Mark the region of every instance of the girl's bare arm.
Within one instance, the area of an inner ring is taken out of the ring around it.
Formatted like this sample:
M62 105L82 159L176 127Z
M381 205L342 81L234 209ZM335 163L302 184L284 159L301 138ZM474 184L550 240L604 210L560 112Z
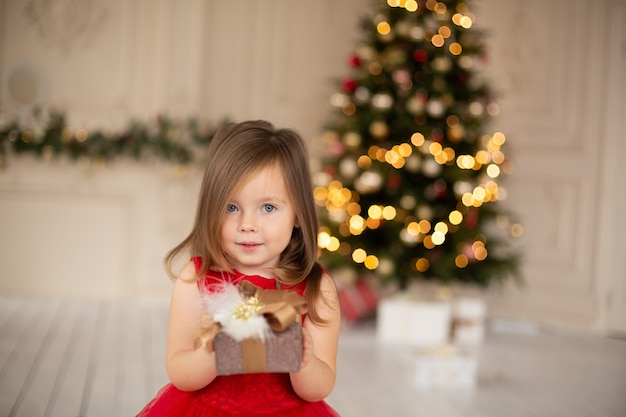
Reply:
M326 320L326 324L316 325L306 318L303 325L305 337L305 351L303 364L299 372L291 373L291 382L296 393L303 399L309 401L320 401L330 394L334 386L336 377L336 360L340 327L340 312L336 288L332 278L324 274L321 284L321 293L325 299L316 301L316 306L321 317Z
M174 386L183 391L193 391L202 388L210 383L216 376L214 354L201 347L196 347L196 339L201 325L202 315L200 292L194 279L195 267L192 261L184 267L179 276L175 281L171 299L166 359L167 374Z

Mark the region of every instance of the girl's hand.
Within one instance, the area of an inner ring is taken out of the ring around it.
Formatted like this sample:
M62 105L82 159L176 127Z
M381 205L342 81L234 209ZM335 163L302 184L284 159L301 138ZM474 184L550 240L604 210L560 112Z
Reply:
M307 364L311 361L314 355L314 351L313 340L309 332L302 326L303 344L303 348L302 361L300 369L305 368Z

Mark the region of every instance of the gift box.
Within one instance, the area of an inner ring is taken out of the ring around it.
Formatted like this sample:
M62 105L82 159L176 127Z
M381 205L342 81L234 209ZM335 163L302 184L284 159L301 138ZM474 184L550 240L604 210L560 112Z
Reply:
M303 350L303 341L301 317L307 310L307 303L298 293L286 290L268 290L259 288L244 280L237 288L231 283L222 283L219 288L203 296L206 315L198 340L200 345L215 353L216 370L218 375L227 375L249 373L290 372L298 371L301 365Z
M338 295L342 316L347 322L355 322L374 314L378 304L378 295L372 284L367 280L362 278L351 284L342 286L338 288Z
M239 341L224 332L217 333L213 342L215 351L216 369L218 375L227 375L249 373L280 372L294 372L299 370L301 364L303 351L302 347L303 339L301 325L297 323L292 323L282 332L273 332L262 340L258 338L249 338Z
M456 348L456 347L448 345L443 345L438 347L420 351L414 357L413 386L417 389L471 389L475 387L476 383L477 365L478 361L476 355Z
M416 300L400 296L382 300L379 304L377 314L377 338L379 342L391 344L401 344L420 347L439 345L448 342L450 331L450 303L446 301L428 301Z
M452 342L461 346L468 347L478 347L482 345L485 335L486 307L484 299L477 297L458 297L453 301L452 308L451 337Z

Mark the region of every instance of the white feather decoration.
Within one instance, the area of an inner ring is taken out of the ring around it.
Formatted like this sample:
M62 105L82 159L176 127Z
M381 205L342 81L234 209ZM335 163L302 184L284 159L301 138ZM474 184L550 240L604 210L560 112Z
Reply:
M235 285L227 282L212 285L209 292L202 295L203 306L205 312L222 325L222 330L238 341L248 338L258 338L262 340L271 333L270 328L264 316L256 314L256 299L243 296Z

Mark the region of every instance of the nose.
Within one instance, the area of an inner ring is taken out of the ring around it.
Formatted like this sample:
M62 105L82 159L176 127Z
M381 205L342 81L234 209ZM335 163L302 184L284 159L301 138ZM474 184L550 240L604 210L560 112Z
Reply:
M243 213L240 219L239 230L243 232L247 232L256 231L256 225L255 220L253 215Z

